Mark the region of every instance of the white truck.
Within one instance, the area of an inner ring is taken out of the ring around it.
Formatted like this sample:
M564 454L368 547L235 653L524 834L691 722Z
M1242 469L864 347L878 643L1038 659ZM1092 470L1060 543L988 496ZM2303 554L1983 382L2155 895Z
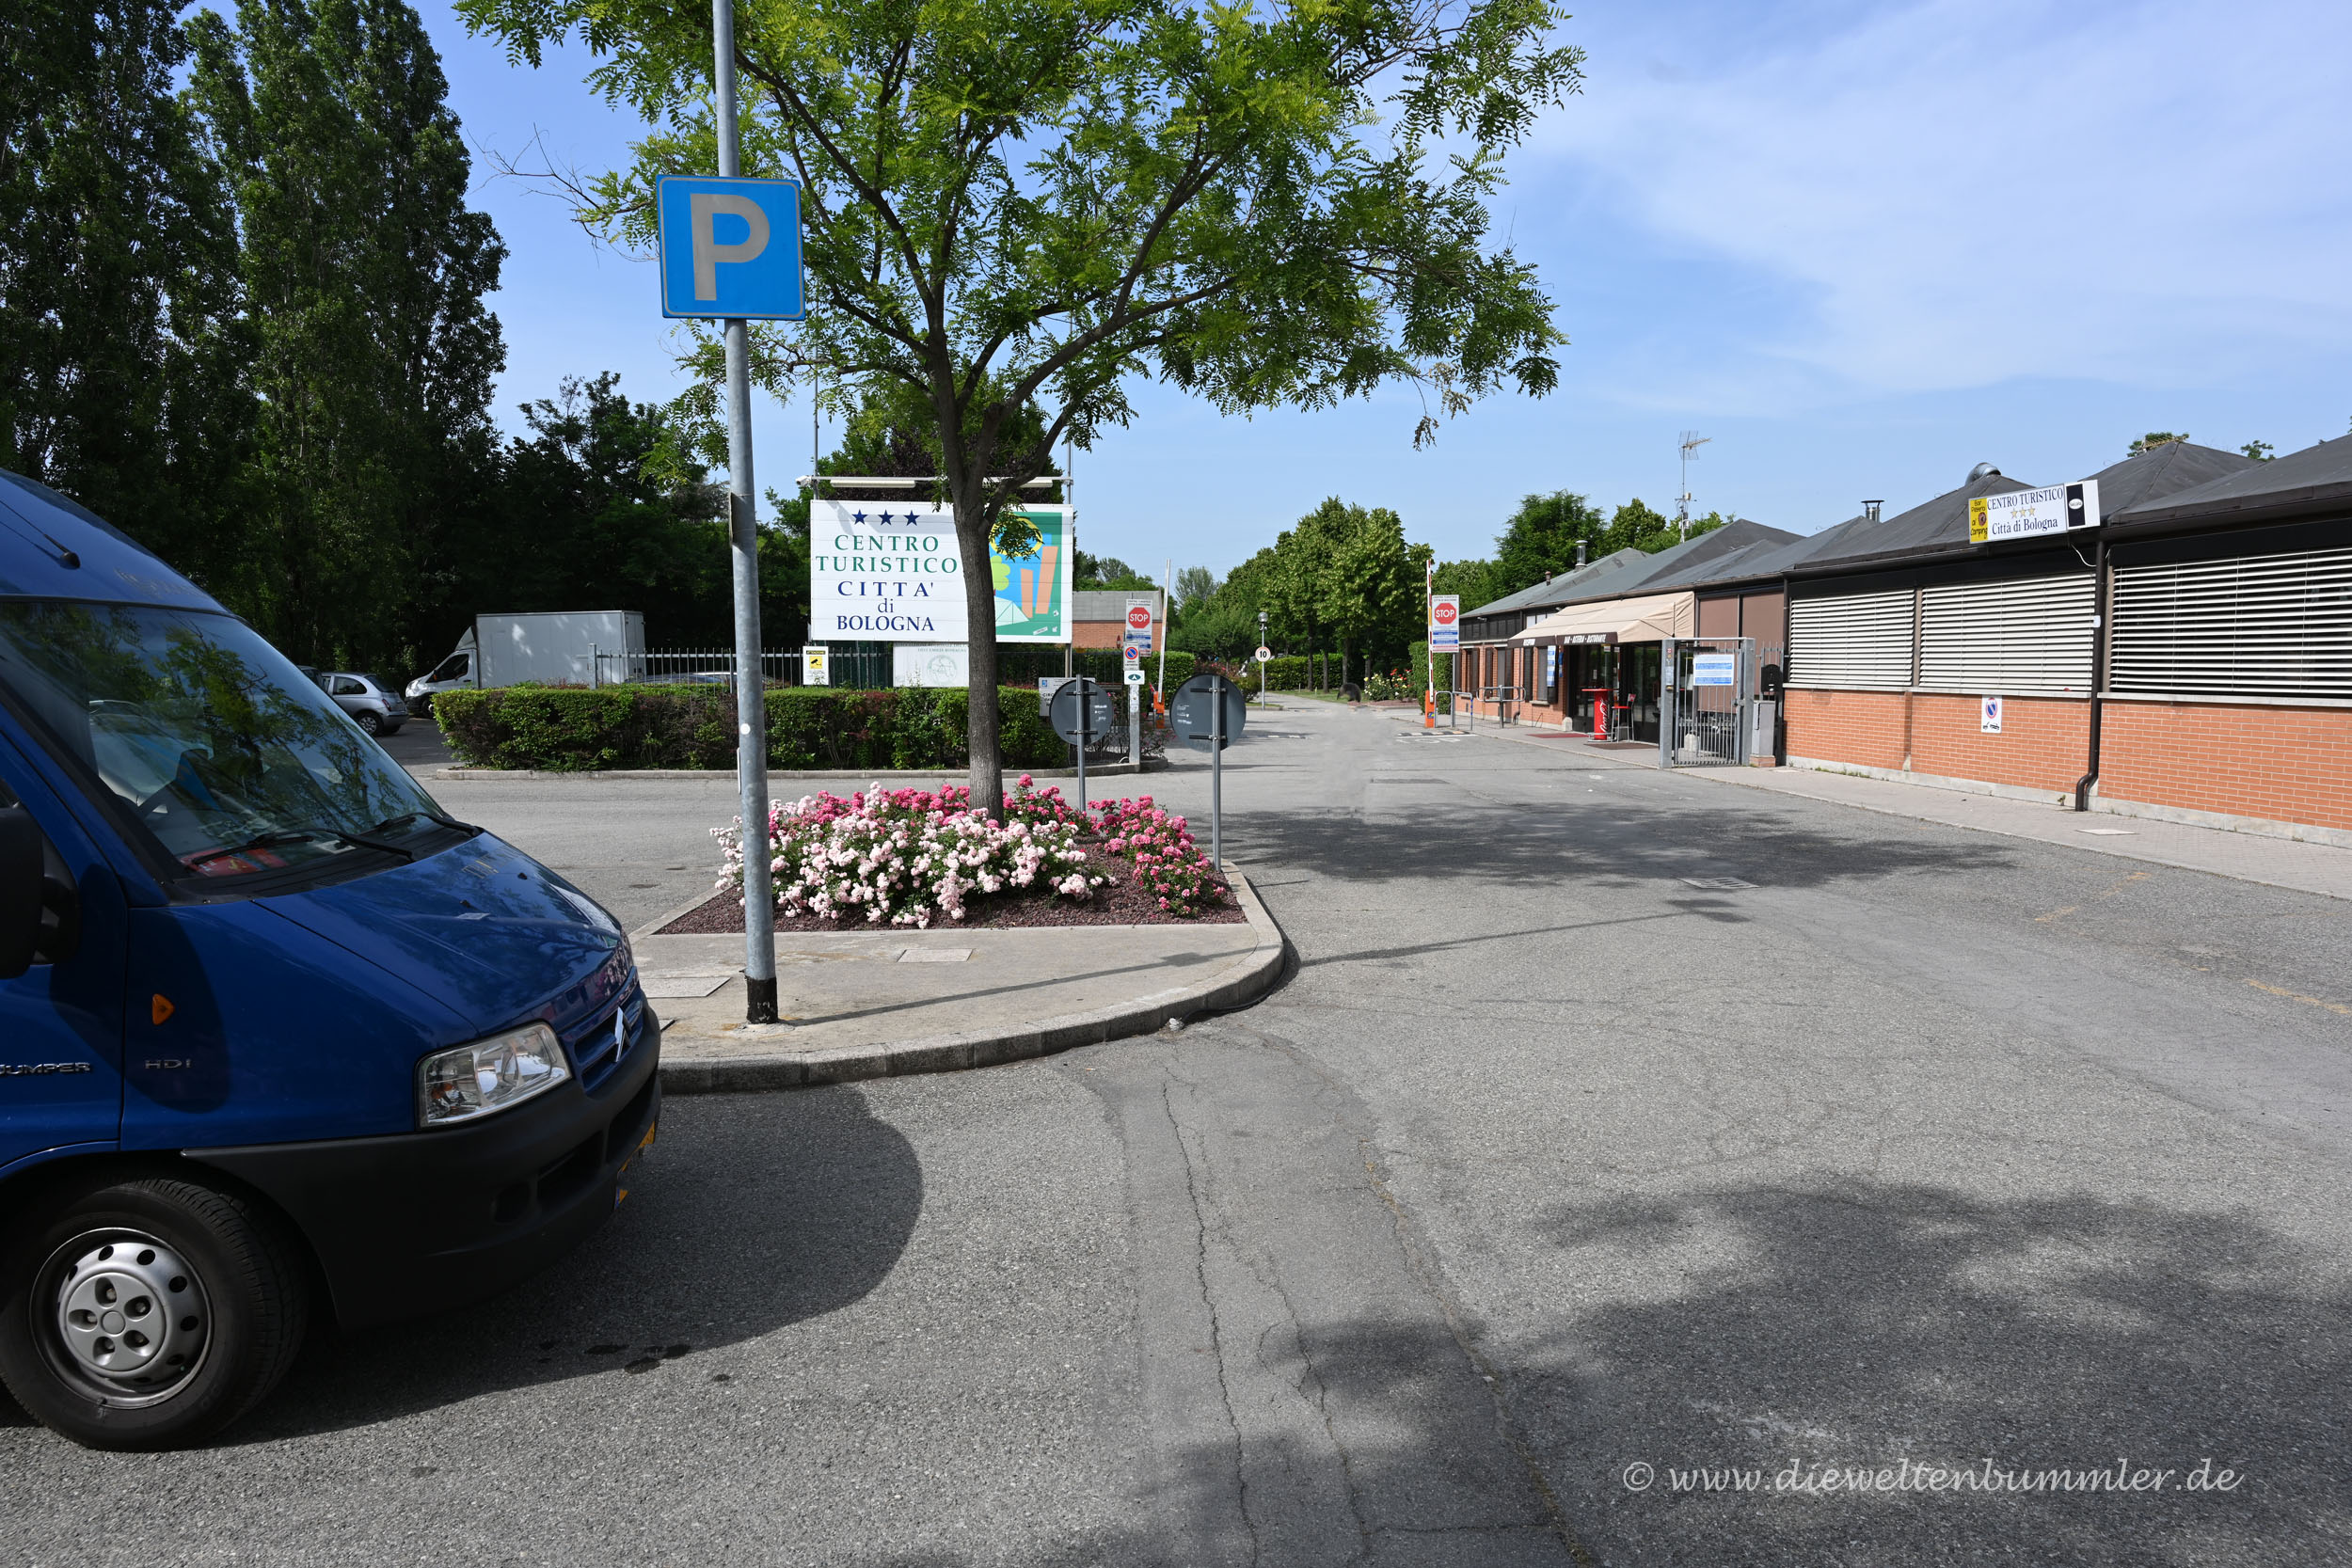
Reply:
M480 614L451 654L427 673L408 683L405 695L413 701L457 688L495 688L528 683L594 686L616 681L642 665L645 647L643 613L638 611L608 610Z

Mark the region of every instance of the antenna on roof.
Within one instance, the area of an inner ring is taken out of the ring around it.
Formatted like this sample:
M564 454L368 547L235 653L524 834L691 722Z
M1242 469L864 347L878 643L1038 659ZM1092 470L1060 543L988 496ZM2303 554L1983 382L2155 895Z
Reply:
M1677 498L1677 522L1678 538L1687 539L1692 497L1688 483L1688 464L1694 459L1697 448L1708 443L1712 438L1699 436L1694 430L1681 432L1679 446L1681 467L1681 492Z

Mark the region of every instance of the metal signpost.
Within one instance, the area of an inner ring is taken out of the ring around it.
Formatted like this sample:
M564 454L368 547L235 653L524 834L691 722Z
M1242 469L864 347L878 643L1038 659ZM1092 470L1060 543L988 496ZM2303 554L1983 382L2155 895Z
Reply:
M1087 805L1086 755L1093 736L1108 732L1116 722L1109 691L1089 678L1081 676L1063 680L1052 693L1049 721L1057 735L1077 749L1077 806L1083 812Z
M1150 595L1131 594L1127 600L1122 643L1126 693L1129 705L1130 729L1129 763L1139 771L1142 761L1142 694L1145 682L1142 660L1153 642L1153 606Z
M713 0L714 71L718 178L670 176L657 181L660 269L664 315L723 321L728 406L729 515L736 638L739 805L743 822L747 1022L772 1024L778 1018L773 931L756 522L749 398L748 320L804 320L798 182L741 178L733 42L733 0Z
M1215 673L1193 676L1178 689L1169 704L1169 721L1176 736L1189 747L1212 751L1212 861L1221 871L1221 752L1245 729L1247 713L1247 694L1233 683Z

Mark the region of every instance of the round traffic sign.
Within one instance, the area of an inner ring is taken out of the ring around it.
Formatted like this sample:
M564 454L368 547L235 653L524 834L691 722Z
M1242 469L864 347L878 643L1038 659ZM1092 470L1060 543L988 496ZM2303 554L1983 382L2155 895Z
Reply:
M1145 630L1151 626L1152 618L1151 606L1139 604L1129 607L1126 615L1127 626L1138 630Z
M1454 624L1458 616L1458 606L1453 602L1440 602L1435 605L1433 619L1438 626L1443 626Z
M1109 691L1084 676L1063 681L1055 691L1050 703L1049 722L1060 738L1073 745L1089 745L1098 737L1111 734L1116 728L1116 718Z
M1138 644L1128 643L1122 649L1123 659L1128 666L1138 665L1143 650Z
M1217 743L1220 727L1223 745L1229 745L1242 734L1247 722L1247 697L1242 688L1219 675L1204 674L1193 676L1178 688L1168 705L1171 731L1182 743L1195 750L1209 750Z
M1255 651L1254 656L1257 661L1263 662L1268 661L1274 657L1270 647L1262 644Z

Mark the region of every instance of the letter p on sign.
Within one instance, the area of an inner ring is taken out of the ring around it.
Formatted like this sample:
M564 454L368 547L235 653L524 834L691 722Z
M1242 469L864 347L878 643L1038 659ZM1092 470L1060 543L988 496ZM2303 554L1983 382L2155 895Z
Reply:
M798 182L787 180L732 179L671 176L657 182L663 314L675 318L745 318L799 320L804 317Z

